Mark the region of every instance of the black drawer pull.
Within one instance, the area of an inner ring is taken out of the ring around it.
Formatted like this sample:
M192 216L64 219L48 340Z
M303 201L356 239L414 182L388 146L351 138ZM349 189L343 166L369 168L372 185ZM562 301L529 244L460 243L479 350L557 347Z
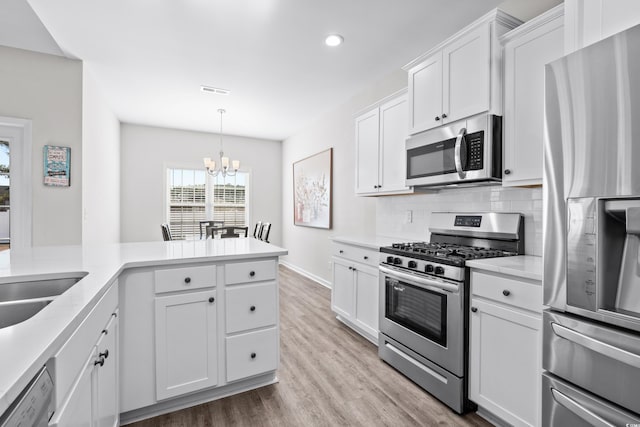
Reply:
M475 307L471 307L471 311L475 313L476 312L479 310Z
M251 353L251 359L255 359L257 355L255 354L257 353Z
M102 358L107 359L109 355L109 352L107 348L104 352L100 353L99 352L99 357L104 357Z
M250 308L250 311L253 312L257 309L256 308L253 304Z
M254 277L255 275L255 271L250 271L249 275L251 276L249 277Z
M184 280L185 283L189 284L191 282L191 278L190 277L186 277Z
M512 293L508 290L503 290L502 294L505 296L508 296Z
M99 358L101 359L95 361L94 364L94 366L99 365L102 367L103 366L105 362L105 358L103 357Z
M209 303L213 303L215 300L215 298L213 297L211 297L208 299Z
M364 260L368 260L369 257L368 256L364 256Z
M341 254L345 252L343 250L339 250L340 255Z

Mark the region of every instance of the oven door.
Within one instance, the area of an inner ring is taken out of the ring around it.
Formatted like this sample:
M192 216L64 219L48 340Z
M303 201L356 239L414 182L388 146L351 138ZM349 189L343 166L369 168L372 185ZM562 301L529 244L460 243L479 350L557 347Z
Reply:
M380 332L456 375L462 377L464 373L464 286L455 282L408 273L384 266L380 266Z

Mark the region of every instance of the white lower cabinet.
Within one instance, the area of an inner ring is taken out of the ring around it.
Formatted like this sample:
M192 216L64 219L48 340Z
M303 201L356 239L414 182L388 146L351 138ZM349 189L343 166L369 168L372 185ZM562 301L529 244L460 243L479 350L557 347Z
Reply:
M540 283L503 275L472 271L471 276L470 350L469 375L469 395L471 400L478 404L480 412L484 410L513 426L540 426L541 412L541 331L542 321L540 311L542 307L541 299L542 291Z
M379 256L377 251L360 247L334 243L334 255L332 259L332 285L331 308L343 322L371 341L377 344L378 336L379 290L379 280L377 264Z
M277 331L274 327L265 330L245 333L233 336L229 336L226 340L227 376L227 381L231 382L259 374L277 369L278 363L278 351L277 347L278 343Z
M117 304L118 304L117 284L113 284L69 339L48 363L53 371L56 379L55 388L56 409L48 425L59 427L91 426L96 427L114 427L119 425L119 367L118 334L119 328Z
M155 297L155 330L156 392L158 400L176 396L217 385L217 350L216 289L206 291Z

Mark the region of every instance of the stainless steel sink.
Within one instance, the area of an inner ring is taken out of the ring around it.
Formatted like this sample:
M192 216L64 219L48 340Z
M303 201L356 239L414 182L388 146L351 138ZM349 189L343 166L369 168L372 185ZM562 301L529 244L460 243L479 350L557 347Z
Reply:
M11 326L26 320L33 316L53 301L56 297L64 292L75 284L87 274L85 271L79 273L75 273L71 276L20 281L5 283L0 283L0 328Z

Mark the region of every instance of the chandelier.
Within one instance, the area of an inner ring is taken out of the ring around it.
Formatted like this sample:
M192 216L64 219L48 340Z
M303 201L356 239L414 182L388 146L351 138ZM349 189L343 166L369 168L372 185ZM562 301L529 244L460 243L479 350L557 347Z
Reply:
M228 176L234 176L240 167L240 160L233 160L231 163L231 169L229 169L229 158L224 156L222 138L222 115L227 111L223 109L217 109L218 113L220 113L220 130L219 134L220 140L219 165L216 164L216 161L208 157L203 159L206 170L208 174L215 177L221 174L223 177Z

